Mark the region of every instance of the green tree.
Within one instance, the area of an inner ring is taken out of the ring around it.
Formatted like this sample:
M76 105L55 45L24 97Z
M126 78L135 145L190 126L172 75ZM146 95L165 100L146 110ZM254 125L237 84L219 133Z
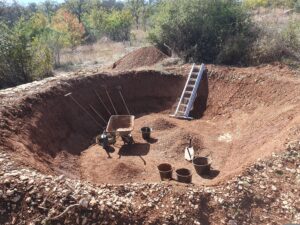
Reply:
M298 12L299 14L300 10L300 0L297 0L297 1L294 6L294 7L297 13Z
M200 62L221 63L232 63L239 64L243 62L247 49L247 45L250 41L251 35L250 29L251 25L251 21L249 15L242 9L240 5L234 1L227 1L217 0L213 1L207 0L192 0L188 1L182 0L176 0L172 1L163 1L159 7L159 11L154 15L152 29L149 35L150 40L159 46L166 44L172 48L176 52L187 60L191 60ZM234 43L233 48L227 47Z
M30 64L31 56L30 51L28 47L28 40L27 40L23 29L24 21L22 18L16 25L13 29L8 28L5 24L1 23L0 26L0 86L1 88L18 84L25 83L31 81L30 72Z
M93 8L89 13L85 13L83 17L85 27L88 31L89 34L93 36L92 39L96 39L102 37L104 34L105 36L105 19L109 13L102 8Z
M22 17L13 27L9 27L2 23L0 25L0 88L12 86L43 78L52 74L52 66L53 64L52 59L53 57L52 52L47 43L41 41L47 29L46 18L43 14L35 14L30 20L26 20Z
M108 11L102 8L100 9L93 9L89 14L85 14L84 19L90 32L97 38L99 38L106 35L113 40L117 41L130 40L130 32L132 24L133 19L130 12L127 10L116 10Z
M42 12L47 16L49 24L50 22L51 24L51 20L53 16L58 9L58 5L52 0L46 0L46 1L42 3L39 7Z
M73 48L78 45L81 44L84 33L84 27L82 23L80 23L76 16L70 13L66 10L62 8L60 9L59 9L55 15L52 20L51 26L51 30L52 31L48 32L47 37L49 42L52 47L55 54L55 61L56 65L60 65L60 53L61 49L65 47L69 47Z
M119 41L129 40L130 38L130 30L132 23L132 17L129 11L127 10L117 11L119 10L113 10L111 13L107 14L107 15L104 21L104 31L112 40Z
M77 17L79 22L81 23L82 21L82 16L85 11L85 1L83 0L68 0L64 3L66 4L66 8L73 14Z
M146 4L145 0L127 0L126 7L130 10L131 14L134 19L136 27L136 29L138 29L140 24L140 19L141 21L142 14L145 10L145 6Z

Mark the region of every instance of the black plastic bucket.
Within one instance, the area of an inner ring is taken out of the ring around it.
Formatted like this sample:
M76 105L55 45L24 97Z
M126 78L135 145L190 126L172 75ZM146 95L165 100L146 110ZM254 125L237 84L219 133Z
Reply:
M151 129L150 127L142 127L141 130L143 139L146 140L150 139Z
M192 181L192 176L191 171L185 168L181 168L176 170L177 180L178 182L187 183L191 183Z
M193 164L195 169L197 173L197 174L202 175L208 175L210 172L211 163L209 159L210 158L204 157L195 157L193 160Z
M167 163L163 163L163 164L158 165L158 169L160 174L161 180L168 180L172 179L172 172L173 170L171 165Z

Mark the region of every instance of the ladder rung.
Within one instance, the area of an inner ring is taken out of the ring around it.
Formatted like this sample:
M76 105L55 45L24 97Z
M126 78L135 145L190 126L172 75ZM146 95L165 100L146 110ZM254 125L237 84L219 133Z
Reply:
M195 101L196 92L199 87L199 83L201 82L202 75L205 68L203 63L200 67L199 67L194 64L193 63L193 68L189 75L189 79L186 82L185 87L181 95L180 99L177 103L175 114L171 116L173 116L179 118L190 119L192 118L188 116ZM196 86L197 84L197 88L196 90Z
M184 97L181 103L184 104L186 104L182 102L189 102L190 98L185 97L185 99Z

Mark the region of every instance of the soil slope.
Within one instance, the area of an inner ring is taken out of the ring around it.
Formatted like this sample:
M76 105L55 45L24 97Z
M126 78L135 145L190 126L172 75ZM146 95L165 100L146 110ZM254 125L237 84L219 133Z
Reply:
M117 70L129 70L141 67L151 66L168 57L168 56L153 46L148 46L150 47L144 47L136 50L126 55L122 58L116 62L114 63L113 68Z
M0 91L0 224L22 224L26 223L47 224L90 224L102 222L108 224L282 224L300 222L299 210L300 156L300 80L293 72L282 66L270 66L243 68L223 67L209 65L196 100L193 115L199 119L187 121L170 118L185 81L190 65L168 68L169 74L151 70L116 73L85 74L51 78L13 88ZM102 132L104 124L89 106L92 105L107 121L109 114L101 104L95 92L96 91L112 113L113 109L106 95L105 86L109 92L120 115L126 112L116 88L122 85L122 92L132 114L136 115L135 126L133 136L136 143L128 148L119 138L111 153L112 158L108 159L103 149L95 143L95 136ZM156 167L161 162L171 163L175 168L186 167L193 172L193 184L182 185L174 181L159 183L160 179ZM195 174L192 165L183 159L183 150L191 136L197 155L211 157L213 170L209 176L201 177ZM143 126L153 127L152 139L147 142L141 138L139 130ZM65 94L71 92L97 122L93 120Z
M173 111L172 107L179 96L185 81L184 77L179 75L164 74L154 71L136 71L112 74L99 74L52 80L43 84L34 84L2 91L1 126L1 144L5 149L15 152L16 160L48 173L61 174L71 177L76 177L98 183L151 182L159 180L156 166L163 162L170 162L175 168L186 167L192 170L194 183L210 185L225 181L230 177L241 172L246 167L260 158L270 156L272 152L281 150L288 138L299 137L300 131L300 120L299 116L300 106L300 83L293 73L285 68L275 67L249 68L250 69L208 66L208 80L204 80L197 101L197 105L202 105L200 120L184 121L168 117ZM100 146L94 145L96 135L100 133L104 124L98 125L69 98L63 97L69 91L89 112L101 124L101 119L90 109L90 104L108 120L109 115L101 104L94 91L96 90L109 108L113 112L102 85L106 85L119 113L127 113L115 88L121 84L123 93L132 114L136 115L136 124L133 134L136 144L129 151L119 138L112 154L113 159L107 159L106 153ZM197 155L204 156L209 155L213 161L214 174L206 179L195 174L192 165L183 160L183 150L191 136ZM146 125L154 128L152 142L145 142L141 137L140 128ZM184 71L191 66L185 66L178 71Z

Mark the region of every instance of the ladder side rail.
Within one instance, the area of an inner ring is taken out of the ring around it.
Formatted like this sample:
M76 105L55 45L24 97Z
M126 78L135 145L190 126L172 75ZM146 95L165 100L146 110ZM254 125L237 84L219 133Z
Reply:
M185 112L184 116L188 117L189 114L192 106L193 106L197 93L198 88L202 79L203 73L205 69L205 66L202 62L201 67L198 74L196 82L192 91L192 94L189 101L187 106Z
M178 112L179 108L184 96L185 92L191 76L194 69L195 63L193 64L188 77L182 93L179 101L174 114L176 116Z

